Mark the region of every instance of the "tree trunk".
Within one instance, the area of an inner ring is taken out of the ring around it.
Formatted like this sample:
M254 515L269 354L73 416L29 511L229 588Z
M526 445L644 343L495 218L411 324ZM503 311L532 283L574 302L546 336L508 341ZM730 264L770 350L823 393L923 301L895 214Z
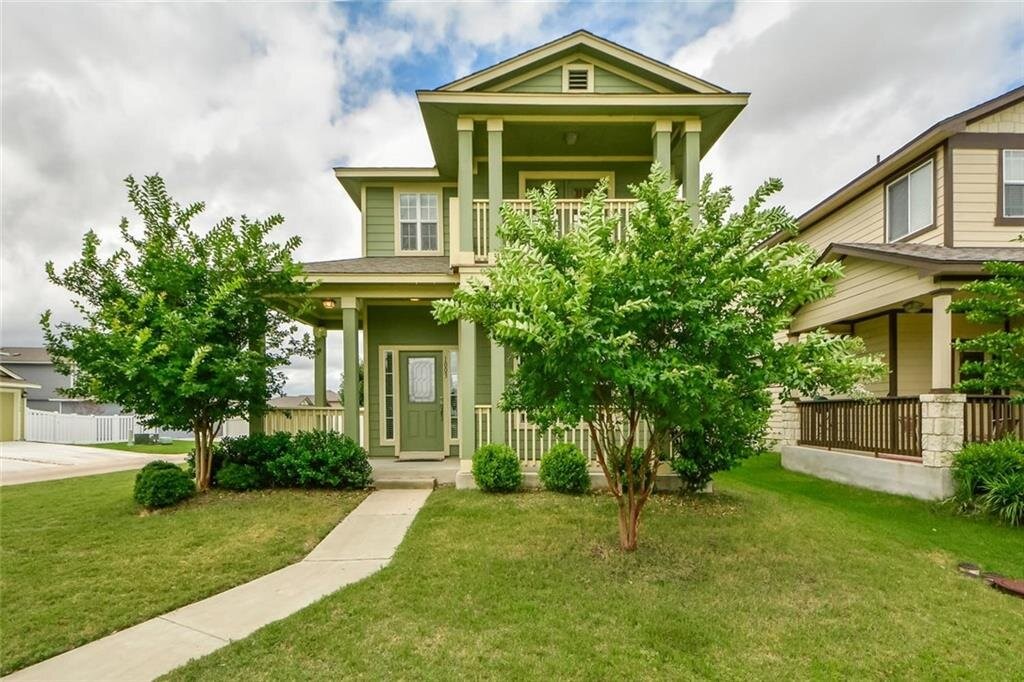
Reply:
M211 450L213 437L212 427L204 422L199 422L195 427L194 432L195 454L195 479L197 490L201 492L207 491L210 487L212 463L212 454Z

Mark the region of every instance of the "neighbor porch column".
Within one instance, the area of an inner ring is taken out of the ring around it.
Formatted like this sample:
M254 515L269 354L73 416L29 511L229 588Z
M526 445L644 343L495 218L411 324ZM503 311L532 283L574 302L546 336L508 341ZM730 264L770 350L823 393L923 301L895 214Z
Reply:
M684 164L683 197L690 208L690 218L693 223L697 222L699 215L699 195L701 179L699 165L700 153L701 120L685 120L683 129L684 143Z
M668 120L657 120L652 127L653 149L654 161L661 166L660 168L671 175L671 147L672 121Z
M490 363L491 391L490 402L491 406L490 421L490 442L502 444L506 443L506 423L505 414L499 407L500 399L505 387L505 352L503 347L491 339L490 352Z
M497 230L500 220L500 209L503 198L503 174L502 145L503 119L489 119L487 123L488 143L488 175L489 227L488 231L489 241L489 253L495 253L501 246L500 239L497 234Z
M344 409L343 418L343 432L357 442L360 442L359 427L358 339L358 318L355 300L342 300L343 348L343 367L344 371L343 400Z
M468 118L458 118L457 125L459 163L458 168L457 185L459 212L460 240L459 250L472 256L474 252L474 234L472 202L473 198L473 138L474 121Z
M458 392L460 459L464 462L471 462L475 448L475 407L476 385L475 377L476 367L476 325L473 321L460 320L458 328Z
M326 329L318 326L313 329L314 347L314 404L318 407L327 407L326 381Z
M932 295L932 393L949 393L952 389L952 316L949 310L952 299L951 292L945 291Z

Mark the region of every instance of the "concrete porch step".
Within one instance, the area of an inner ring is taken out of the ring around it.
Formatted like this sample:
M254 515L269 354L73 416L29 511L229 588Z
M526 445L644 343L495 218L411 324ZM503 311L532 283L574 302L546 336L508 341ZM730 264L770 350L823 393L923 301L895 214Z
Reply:
M390 478L379 478L374 481L373 487L378 490L388 490L386 489L399 490L422 489L432 490L437 487L437 482L435 478L427 477L407 477L403 478L399 477L392 477Z

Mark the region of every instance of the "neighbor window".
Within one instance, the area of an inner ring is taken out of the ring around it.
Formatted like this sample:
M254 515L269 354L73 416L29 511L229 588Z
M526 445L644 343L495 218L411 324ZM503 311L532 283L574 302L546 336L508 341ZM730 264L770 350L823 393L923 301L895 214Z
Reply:
M934 206L933 189L934 181L933 162L929 161L887 185L886 190L886 220L888 241L894 241L933 225L934 220L933 210Z
M388 350L383 352L383 416L384 425L383 441L392 441L395 436L395 392L394 351Z
M1024 150L1004 150L1002 156L1002 173L1003 185L1001 189L1003 198L1003 217L1010 218L1019 218L1024 217Z
M434 193L400 193L399 198L399 243L401 251L438 251L438 196Z

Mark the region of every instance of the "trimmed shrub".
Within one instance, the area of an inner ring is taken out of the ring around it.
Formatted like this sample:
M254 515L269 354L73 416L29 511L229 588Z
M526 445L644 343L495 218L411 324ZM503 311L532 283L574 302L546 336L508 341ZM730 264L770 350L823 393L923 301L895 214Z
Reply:
M512 492L518 490L522 483L523 475L518 458L512 449L505 445L495 444L487 444L477 450L473 458L472 473L477 486L485 492Z
M241 464L234 462L225 462L216 473L214 481L216 486L227 490L240 491L247 491L263 487L264 475L257 467L247 464Z
M166 461L158 460L147 464L137 473L133 494L135 501L149 509L153 509L171 506L190 497L195 494L195 485L191 476L177 465Z
M954 458L952 472L956 487L956 499L962 512L979 511L991 513L1014 525L1024 524L1024 442L1013 438L1008 438L988 443L973 443L966 446Z
M267 470L274 484L280 486L341 488L365 488L372 483L372 470L366 452L352 438L338 433L323 431L298 432L291 438L289 445L282 454L267 464Z
M271 434L259 433L241 437L225 438L214 444L212 451L211 476L215 483L217 475L222 466L229 462L253 467L260 476L259 488L271 485L271 478L268 472L269 463L284 454L289 448L292 436L287 432L276 432ZM194 452L190 452L187 459L188 470L194 476Z
M540 481L546 489L553 491L574 494L581 494L587 492L590 488L589 464L587 458L576 445L569 443L560 443L555 445L542 457L539 472Z

